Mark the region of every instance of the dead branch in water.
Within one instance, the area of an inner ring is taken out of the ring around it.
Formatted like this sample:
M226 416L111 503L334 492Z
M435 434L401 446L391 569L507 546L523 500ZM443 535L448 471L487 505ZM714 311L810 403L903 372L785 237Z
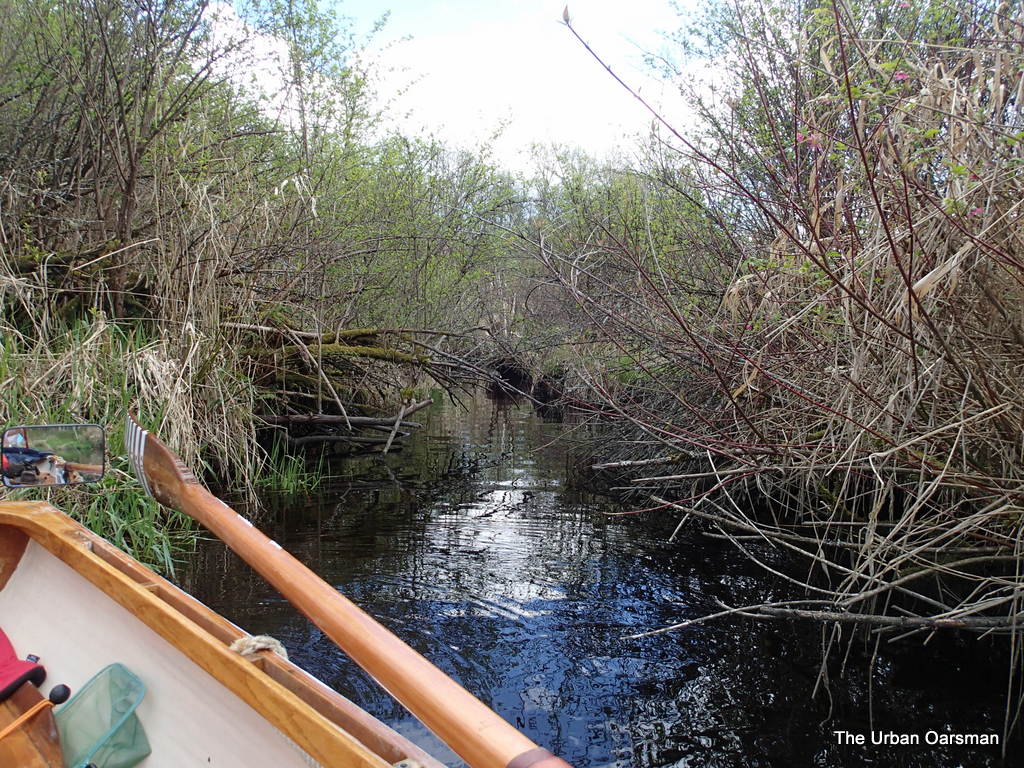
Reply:
M306 424L337 424L346 423L356 426L382 426L390 428L395 422L395 418L389 417L349 416L350 417L326 414L296 414L282 415L260 414L253 417L264 424L277 425ZM421 428L421 424L403 419L432 404L433 400L425 400L406 407L399 425L404 428Z
M896 629L973 629L986 631L997 630L1011 630L1024 620L1024 612L1005 617L987 617L963 616L954 618L941 616L893 616L881 614L846 613L794 607L799 604L813 603L817 601L789 601L791 602L756 604L740 607L723 606L724 610L650 631L624 636L624 639L637 639L700 625L712 620L736 616L760 620L797 619Z
M422 424L404 420L405 416L411 415L432 404L430 399L404 405L394 417L381 417L311 414L274 415L266 414L254 417L267 426L282 426L289 430L287 438L288 445L293 448L302 448L317 445L342 444L382 446L381 453L386 454L397 443L412 435L411 429L421 428ZM322 428L330 431L297 436L289 433L292 426ZM360 434L355 434L360 431L387 432L387 436ZM346 430L349 434L339 434L336 429ZM402 427L410 428L403 431Z
M612 469L659 465L678 463L686 459L696 459L703 458L705 454L701 452L685 451L673 455L641 460L624 460L601 463L592 465L591 469L597 471L602 471Z
M387 437L372 437L348 435L312 435L304 437L288 439L289 445L293 447L302 447L310 445L319 444L349 443L351 444L384 445L390 442Z
M343 416L324 414L305 414L275 415L263 414L253 416L257 421L268 425L337 424L349 423L353 426L382 426L390 428L394 423L394 419L385 417L352 416L347 419ZM416 422L402 421L399 426L419 429L422 425Z

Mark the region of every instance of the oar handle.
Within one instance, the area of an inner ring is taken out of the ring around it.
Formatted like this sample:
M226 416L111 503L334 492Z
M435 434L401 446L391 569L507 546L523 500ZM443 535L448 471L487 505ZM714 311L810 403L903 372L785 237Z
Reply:
M324 581L240 515L203 488L174 455L156 438L143 432L144 450L142 462L147 487L161 503L180 509L217 536L315 624L377 682L474 768L571 768L569 764L531 741L452 679Z

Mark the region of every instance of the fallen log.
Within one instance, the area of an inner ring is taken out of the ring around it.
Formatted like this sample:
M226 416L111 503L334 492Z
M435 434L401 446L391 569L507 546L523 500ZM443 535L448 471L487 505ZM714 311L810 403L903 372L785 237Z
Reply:
M388 433L391 433L393 429L393 425L370 425L365 428L372 430ZM404 437L409 437L412 433L404 430L398 430L397 434Z
M403 408L401 414L402 418L406 417L433 404L433 399L426 399ZM393 423L394 419L390 421Z
M654 630L623 636L623 639L637 639L687 628L725 617L738 616L761 620L795 618L826 622L846 623L898 629L914 628L925 629L985 629L990 630L1011 629L1020 625L1024 615L1017 613L1001 617L980 616L964 613L933 616L893 616L882 614L861 614L841 611L797 608L795 604L817 603L821 606L825 601L800 600L790 604L780 603L768 603L729 608L720 602L724 610L684 621Z
M377 445L383 445L389 442L388 438L382 437L372 437L341 435L314 435L298 438L289 438L288 442L290 446L297 447L314 444L345 443Z
M222 327L268 334L276 334L281 335L285 333L281 328L254 324L226 321L221 323ZM302 331L290 329L290 333L301 338L307 338L315 340L319 340L322 335L312 332Z
M359 427L384 427L389 430L395 427L398 418L398 428L410 428L417 429L423 426L419 423L404 419L434 403L430 398L404 407L397 416L353 416L322 414L289 414L285 415L265 414L255 414L254 418L268 425L279 425L288 426L294 424L348 424Z
M638 460L627 460L601 463L592 465L591 469L597 471L620 468L660 465L667 464L677 463L687 459L691 459L702 458L706 456L706 452L683 451L673 455L655 458Z
M382 334L390 333L386 329L368 328L360 329L349 329L334 333L324 333L321 339L321 343L326 345L355 340L375 340Z
M382 417L351 416L347 418L340 415L314 414L299 414L282 416L266 414L258 414L253 417L266 424L273 425L314 424L349 424L360 427L383 427L389 430L394 426L394 418ZM419 423L403 420L399 425L404 428L419 428L423 426Z
M256 357L268 357L278 353L286 357L300 357L307 353L323 359L340 358L359 358L414 365L423 365L431 361L427 355L414 355L386 347L355 345L311 343L307 345L290 345L263 350L251 349L246 352Z

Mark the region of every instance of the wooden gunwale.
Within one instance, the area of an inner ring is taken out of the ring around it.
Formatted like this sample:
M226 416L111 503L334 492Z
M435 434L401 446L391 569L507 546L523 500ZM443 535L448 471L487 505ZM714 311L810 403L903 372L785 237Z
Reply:
M65 462L65 469L73 471L84 472L101 475L104 473L105 469L104 465L89 464L73 462Z
M409 757L429 768L442 768L440 763L355 705L276 654L263 650L249 661L226 647L246 633L218 614L45 502L0 501L0 590L16 568L29 538L61 560L184 654L324 766L363 766L381 768Z
M270 651L262 651L247 657L253 664L326 718L350 733L375 753L392 763L413 758L425 768L446 768L442 763L340 694L296 665ZM247 635L243 630L186 592L159 576L103 539L94 536L93 552L107 563L116 568L228 646Z

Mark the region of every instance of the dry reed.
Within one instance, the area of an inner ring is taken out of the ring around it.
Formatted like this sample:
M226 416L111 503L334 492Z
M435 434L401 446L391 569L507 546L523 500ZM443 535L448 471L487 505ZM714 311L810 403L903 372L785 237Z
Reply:
M599 261L590 243L572 246L535 243L545 264L579 305L581 322L601 332L604 365L578 359L575 374L584 397L632 426L631 443L603 453L602 469L633 473L628 488L654 495L649 508L681 511L808 596L792 603L723 608L721 615L814 618L838 628L852 622L889 639L953 628L1010 635L1011 667L1019 670L1024 637L1024 387L1024 174L1024 23L1019 6L989 3L901 5L892 9L836 1L802 15L786 3L738 3L729 14L719 54L735 83L694 97L702 127L683 132L652 109L660 134L643 188L649 207L672 192L695 207L677 227L671 255L648 236L609 217L591 219L591 238L602 243ZM796 566L784 574L757 556L759 545L791 552ZM1011 674L1007 729L1014 723L1021 697Z

